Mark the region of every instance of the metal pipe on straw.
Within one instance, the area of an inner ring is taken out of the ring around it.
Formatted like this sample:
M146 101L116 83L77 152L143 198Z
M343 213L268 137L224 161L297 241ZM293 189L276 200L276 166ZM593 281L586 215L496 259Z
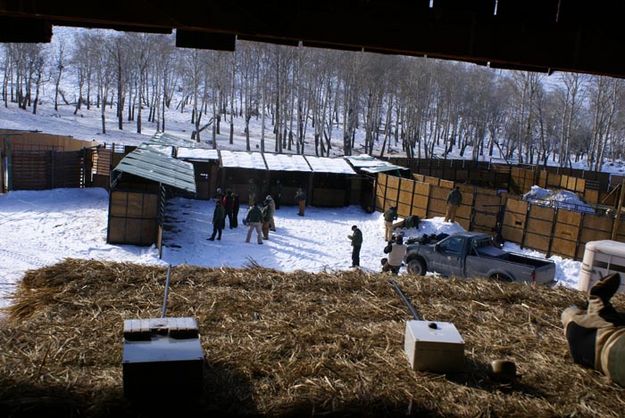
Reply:
M161 318L165 318L166 314L168 297L170 282L171 264L169 264L168 267L166 277L165 290L163 303L162 307Z

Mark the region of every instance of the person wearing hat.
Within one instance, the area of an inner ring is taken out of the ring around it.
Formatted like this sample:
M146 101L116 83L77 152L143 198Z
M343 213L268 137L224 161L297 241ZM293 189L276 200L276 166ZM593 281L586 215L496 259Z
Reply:
M363 239L362 233L360 229L354 224L351 229L352 229L352 235L348 235L348 239L352 240L351 241L352 249L352 267L359 267L360 256L359 257Z

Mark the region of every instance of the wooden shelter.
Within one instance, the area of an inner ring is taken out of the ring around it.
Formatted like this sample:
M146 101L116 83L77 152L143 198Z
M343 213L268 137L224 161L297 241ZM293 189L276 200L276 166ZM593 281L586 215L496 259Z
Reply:
M155 244L161 249L166 200L176 189L195 194L196 190L194 169L191 163L178 160L173 157L173 148L165 146L152 146L144 144L123 158L113 171L111 178L111 186L109 196L109 210L107 242L118 244L151 245Z

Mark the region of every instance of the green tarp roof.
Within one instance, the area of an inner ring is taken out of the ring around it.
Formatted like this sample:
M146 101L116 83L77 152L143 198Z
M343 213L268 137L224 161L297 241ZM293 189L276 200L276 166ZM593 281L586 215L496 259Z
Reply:
M193 165L187 162L175 159L170 155L148 147L141 146L124 157L114 170L131 174L184 190L195 193L196 189Z

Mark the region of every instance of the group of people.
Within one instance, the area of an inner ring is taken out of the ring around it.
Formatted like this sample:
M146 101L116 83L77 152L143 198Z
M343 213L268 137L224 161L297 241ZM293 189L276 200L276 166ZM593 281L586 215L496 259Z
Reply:
M269 239L269 231L276 231L274 215L277 209L279 209L282 195L282 185L278 179L275 184L262 202L257 199L258 192L254 180L250 178L248 189L248 197L249 209L243 222L248 228L246 242L250 243L252 232L256 230L258 244L262 244L264 239ZM215 199L215 207L212 220L213 230L209 240L221 240L222 233L226 226L227 217L230 229L238 227L238 216L240 205L238 194L229 189L224 193L221 188L217 188ZM298 188L294 198L298 204L298 216L304 216L306 204L306 195L302 188ZM268 187L263 187L264 192Z
M209 240L221 240L222 232L226 224L226 217L228 220L230 229L237 228L238 226L238 216L240 205L238 193L233 192L229 189L224 193L221 188L218 188L216 194L216 205L213 214L212 225L213 223L213 229L212 234Z

